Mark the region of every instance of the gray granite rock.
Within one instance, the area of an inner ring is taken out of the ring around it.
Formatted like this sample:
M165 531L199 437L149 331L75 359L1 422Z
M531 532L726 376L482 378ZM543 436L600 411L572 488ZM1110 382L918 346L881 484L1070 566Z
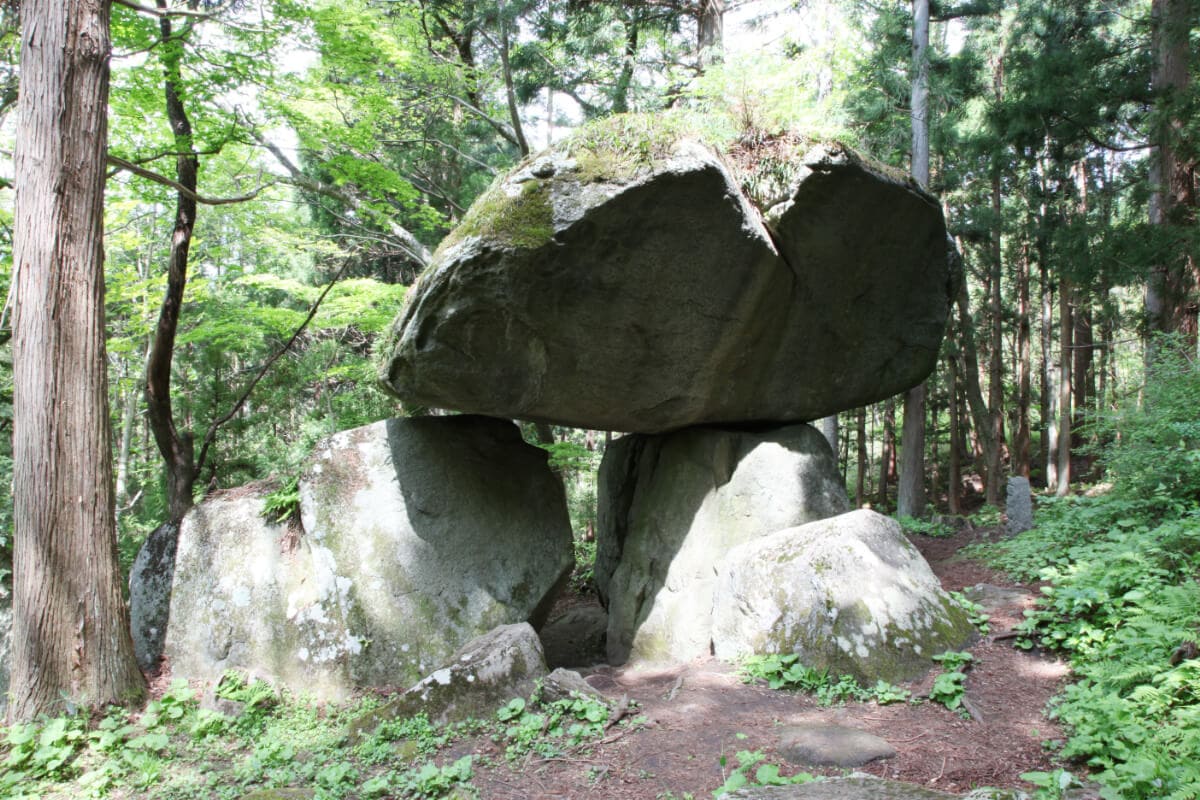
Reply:
M895 749L882 738L861 730L828 724L785 727L780 733L779 751L790 762L805 766L832 766L848 768L862 766L877 760L892 758L896 755Z
M763 214L745 197L719 155L700 141L665 124L639 133L618 117L585 128L545 153L530 157L493 184L440 246L395 323L381 381L406 404L616 431L658 432L703 424L807 421L894 395L923 381L935 363L956 281L939 203L911 181L832 143L796 153L784 199Z
M1011 536L1033 528L1033 513L1031 489L1028 479L1022 476L1013 476L1008 478L1006 492L1006 534Z

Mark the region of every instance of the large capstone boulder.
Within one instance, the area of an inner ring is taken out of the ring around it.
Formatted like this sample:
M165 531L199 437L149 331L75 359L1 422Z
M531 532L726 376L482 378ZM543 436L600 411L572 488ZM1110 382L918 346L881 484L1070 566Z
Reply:
M381 379L404 403L605 430L659 432L700 424L807 421L894 395L922 381L933 368L955 285L939 203L908 179L873 165L838 144L796 149L781 200L760 214L717 152L667 124L617 118L585 129L552 149L528 159L492 185L438 249L395 324Z
M300 484L300 523L278 524L264 518L262 492L238 490L207 499L186 517L179 532L166 652L175 676L215 680L229 667L245 670L321 696L337 696L354 686L412 685L467 641L497 626L528 621L540 626L573 563L570 525L562 486L548 468L544 451L525 444L511 422L475 417L442 417L386 421L334 435L319 446Z
M869 510L857 511L781 531L733 549L719 565L712 624L713 653L727 661L755 653L796 653L804 665L869 682L910 680L933 666L932 656L964 646L975 633L965 611L947 595L921 555L904 536L898 522Z
M710 652L713 601L718 568L732 549L785 528L840 514L849 509L849 502L827 441L815 428L801 423L760 432L697 428L661 435L626 435L610 444L600 470L596 579L609 611L607 651L610 662L682 662Z

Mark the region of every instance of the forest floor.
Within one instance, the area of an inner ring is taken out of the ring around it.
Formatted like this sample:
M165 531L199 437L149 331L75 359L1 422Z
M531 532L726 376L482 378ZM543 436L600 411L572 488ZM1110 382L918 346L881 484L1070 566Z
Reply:
M565 800L599 797L634 800L679 800L687 797L710 798L736 764L735 752L761 750L767 763L781 765L783 773L844 774L845 770L790 766L779 751L781 727L818 722L865 730L888 741L898 755L866 765L860 771L958 794L981 786L1032 789L1019 778L1022 772L1054 769L1046 743L1063 738L1060 728L1044 715L1046 704L1068 678L1068 667L1051 657L1018 649L1003 634L1020 622L1038 587L1017 585L1001 574L958 554L962 547L997 535L997 531L977 528L945 538L911 537L948 590L962 590L982 583L1011 591L992 591L982 602L990 615L990 632L969 648L975 659L967 674L966 695L973 717L967 720L931 701L882 705L872 702L823 707L811 696L744 683L733 666L705 658L677 668L650 671L600 666L585 671L588 682L611 699L634 699L645 725L611 729L603 741L552 759L530 756L516 766L505 762L503 746L483 737L457 743L454 755L477 754L474 783L483 798ZM918 696L929 690L937 669L921 680L905 686Z

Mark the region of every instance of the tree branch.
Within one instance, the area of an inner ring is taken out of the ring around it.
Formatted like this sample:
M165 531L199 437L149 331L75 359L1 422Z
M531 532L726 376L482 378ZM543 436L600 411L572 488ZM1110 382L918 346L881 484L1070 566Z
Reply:
M121 5L137 12L159 18L170 17L184 17L196 20L207 20L215 17L224 11L228 10L227 7L219 7L213 11L203 12L184 9L176 10L164 10L138 4L132 0L113 0L114 4Z
M186 187L177 181L142 167L134 163L113 155L109 154L106 161L118 169L109 173L109 177L123 170L128 171L139 176L173 189L200 204L214 206L233 204L248 201L254 199L265 189L274 183L263 184L247 195L225 198L211 198L203 196Z
M349 191L323 182L306 175L277 145L267 139L252 126L248 125L251 135L266 149L271 153L290 175L290 183L304 190L336 199L356 211L362 210L364 205L362 200ZM422 267L427 266L431 259L431 255L427 248L408 230L386 218L385 223L406 254Z
M257 385L277 361L288 352L306 329L317 313L323 301L345 272L352 261L351 257L346 257L338 271L330 281L312 306L307 316L287 342L267 359L257 372L233 406L222 416L211 423L204 437L194 471L199 475L204 467L209 449L219 428L232 419L243 407Z

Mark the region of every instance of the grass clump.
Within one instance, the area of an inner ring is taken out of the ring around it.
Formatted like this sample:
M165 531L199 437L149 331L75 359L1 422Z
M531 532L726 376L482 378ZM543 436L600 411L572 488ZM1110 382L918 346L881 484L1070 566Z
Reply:
M798 653L778 654L753 655L744 659L741 665L742 678L747 683L759 680L765 681L771 689L784 689L812 694L822 706L828 706L850 702L863 702L874 701L881 705L907 701L911 696L910 691L881 680L871 687L863 687L850 675L835 677L827 670L819 670L800 663Z

